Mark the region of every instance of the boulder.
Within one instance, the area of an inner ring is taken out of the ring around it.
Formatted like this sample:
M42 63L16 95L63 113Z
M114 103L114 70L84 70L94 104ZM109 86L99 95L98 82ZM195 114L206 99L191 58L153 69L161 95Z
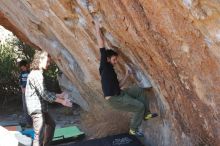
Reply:
M20 39L36 48L48 51L59 67L65 75L65 79L70 93L75 93L72 97L88 112L82 117L90 132L95 137L101 137L106 135L124 132L128 130L129 117L127 113L123 113L113 110L106 105L102 93L100 81L100 76L98 71L100 56L95 33L94 20L100 21L104 35L106 47L116 50L120 55L119 64L116 68L120 78L125 72L125 64L134 67L137 75L129 79L130 83L139 84L138 78L142 80L143 84L149 83L153 87L150 91L146 91L151 101L151 107L152 111L158 112L160 116L156 119L142 123L142 129L145 133L145 142L149 145L171 146L181 145L185 146L196 145L219 145L220 141L220 49L220 2L215 0L138 0L36 0L0 0L0 24L14 33Z

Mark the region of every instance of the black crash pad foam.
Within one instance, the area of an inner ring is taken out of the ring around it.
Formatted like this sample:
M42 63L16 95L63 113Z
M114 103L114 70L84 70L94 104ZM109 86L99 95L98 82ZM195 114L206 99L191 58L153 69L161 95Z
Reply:
M128 135L129 134L120 134L118 135L110 136L103 138L99 139L95 139L81 142L68 144L63 144L60 146L144 146L136 137Z

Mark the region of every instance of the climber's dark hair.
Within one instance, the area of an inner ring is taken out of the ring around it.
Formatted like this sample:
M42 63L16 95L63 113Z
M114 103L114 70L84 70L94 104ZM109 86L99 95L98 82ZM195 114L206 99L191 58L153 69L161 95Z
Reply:
M107 50L106 49L106 54L108 58L111 58L113 56L118 56L118 53L111 49Z
M27 60L21 60L19 63L19 67L26 66L27 66L28 63Z

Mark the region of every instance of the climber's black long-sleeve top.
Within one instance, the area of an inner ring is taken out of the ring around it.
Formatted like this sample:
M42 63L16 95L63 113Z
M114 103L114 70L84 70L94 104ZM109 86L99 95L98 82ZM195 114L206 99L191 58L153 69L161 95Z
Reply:
M100 48L101 57L100 64L99 73L100 71L101 79L102 88L104 95L104 97L108 96L112 96L119 95L120 93L120 89L119 82L117 78L117 75L114 70L113 65L107 62L107 60L106 49L104 48Z

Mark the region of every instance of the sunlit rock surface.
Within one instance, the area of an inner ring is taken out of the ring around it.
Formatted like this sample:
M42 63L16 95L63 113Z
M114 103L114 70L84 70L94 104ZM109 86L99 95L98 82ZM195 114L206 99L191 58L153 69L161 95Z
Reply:
M118 133L127 130L128 120L125 113L116 114L117 112L110 110L105 104L101 90L100 79L98 71L99 63L99 51L97 47L93 20L96 19L101 22L105 36L107 47L113 48L121 54L120 63L117 67L120 78L125 71L124 64L130 65L135 68L136 74L130 81L138 84L137 78L141 78L143 83L138 83L146 85L148 78L153 86L153 90L147 92L151 101L151 108L160 114L159 118L143 123L141 127L144 131L146 137L145 141L147 145L172 146L181 145L185 146L196 145L220 145L220 139L220 33L220 1L215 0L111 0L0 0L0 24L12 31L22 40L34 46L42 49L48 51L68 79L67 84L70 93L75 93L73 97L84 109L89 111L88 115L84 116L85 123L90 126L88 130L98 137L110 134Z

